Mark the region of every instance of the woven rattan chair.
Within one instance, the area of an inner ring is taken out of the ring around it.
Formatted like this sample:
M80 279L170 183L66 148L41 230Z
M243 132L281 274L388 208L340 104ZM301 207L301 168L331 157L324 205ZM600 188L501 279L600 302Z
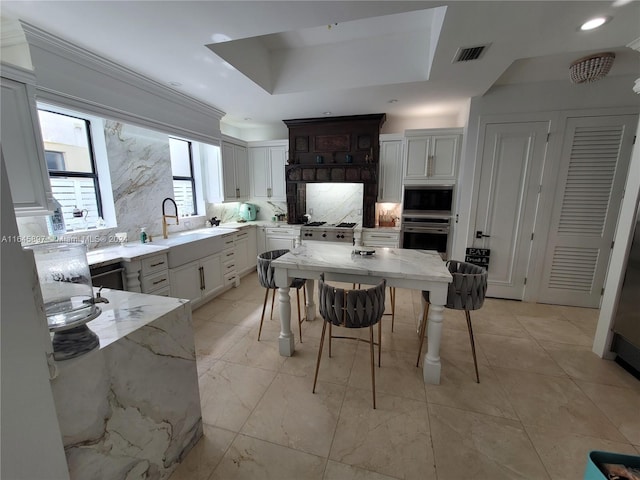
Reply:
M367 289L356 289L348 290L331 286L324 282L324 275L319 282L319 311L324 320L314 379L313 394L315 392L327 325L329 325L329 357L331 357L331 338L341 338L367 342L370 346L371 374L373 402L373 408L376 409L374 355L374 346L378 345L378 359L380 363L380 330L378 334L378 342L374 342L373 326L380 323L385 307L385 294L386 280L382 280L377 286ZM347 328L369 328L369 341L355 336L334 336L332 332L332 325Z
M281 249L279 250L274 250L262 253L257 258L257 268L259 283L266 289L265 293L258 337L258 341L260 340L269 292L272 291L272 295L270 319L273 317L274 303L277 288L274 277L274 270L271 266L271 261L289 252L287 249ZM295 288L296 290L300 341L302 342L302 324L305 319L301 316L300 295L300 289L303 289L304 303L306 306L306 292L303 287L307 284L305 279L296 278L290 283L290 288Z
M476 310L482 307L487 289L487 272L484 268L468 263L453 260L447 261L447 266L454 280L448 285L448 291L446 308L465 311L476 375L477 383L479 383L479 377L473 332L470 315L470 310ZM428 310L429 308L429 292L423 291L422 293L423 297L426 302L419 335L419 346L416 366L419 366L422 346L426 330Z

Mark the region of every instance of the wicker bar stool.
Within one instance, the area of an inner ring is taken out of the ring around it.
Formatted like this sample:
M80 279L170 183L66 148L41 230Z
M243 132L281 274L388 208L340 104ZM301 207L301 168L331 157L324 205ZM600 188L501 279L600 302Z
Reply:
M258 337L258 342L260 339L269 292L272 291L272 296L270 318L272 321L274 306L274 302L277 288L274 277L274 270L271 266L271 261L289 252L287 249L281 249L279 250L274 250L262 253L257 258L257 268L259 283L266 289L265 293ZM301 325L305 319L301 316L300 295L300 289L303 289L304 303L306 306L306 292L303 287L307 284L305 279L296 278L291 281L290 288L296 289L300 342L302 342L302 332Z
M327 325L329 325L329 357L331 357L331 339L336 338L349 339L369 343L370 347L371 374L373 403L373 408L376 409L375 384L374 346L378 344L378 352L380 356L380 331L378 341L374 342L373 326L380 323L385 307L385 294L386 280L382 280L377 286L367 289L356 289L348 290L331 286L324 282L324 275L322 275L319 284L319 311L324 320L313 385L313 394L315 392ZM332 332L332 325L347 328L369 328L369 341L353 336L335 336Z
M454 280L448 285L448 291L446 308L466 311L465 312L473 357L477 382L479 384L479 377L473 332L470 315L470 310L476 310L482 307L487 289L487 272L484 268L468 263L453 260L447 261L447 266ZM425 336L429 306L429 291L422 291L423 298L426 302L419 335L419 346L416 366L419 366L420 359L423 341Z

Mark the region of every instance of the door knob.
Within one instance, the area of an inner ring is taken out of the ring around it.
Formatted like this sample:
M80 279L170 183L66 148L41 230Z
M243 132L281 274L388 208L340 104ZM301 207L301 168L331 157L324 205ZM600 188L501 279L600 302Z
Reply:
M476 233L475 238L479 239L484 238L488 238L491 236L489 235L483 234L483 232L481 231L476 231Z

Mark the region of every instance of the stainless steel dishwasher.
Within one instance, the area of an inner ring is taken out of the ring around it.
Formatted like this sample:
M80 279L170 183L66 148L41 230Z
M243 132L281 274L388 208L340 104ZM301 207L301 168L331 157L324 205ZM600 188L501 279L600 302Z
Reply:
M109 265L91 266L90 269L91 279L93 287L101 287L118 290L126 290L124 270L120 263L107 264Z

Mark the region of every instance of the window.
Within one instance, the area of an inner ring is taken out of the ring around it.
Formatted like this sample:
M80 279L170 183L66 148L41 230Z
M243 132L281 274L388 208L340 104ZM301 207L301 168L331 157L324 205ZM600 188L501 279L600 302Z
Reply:
M174 199L181 215L193 215L197 214L195 193L195 184L193 170L193 155L191 142L174 138L169 138L171 163L173 176Z
M61 205L67 231L77 231L95 227L99 217L103 217L98 179L90 131L90 122L85 119L39 108L38 113L44 144L45 156L49 172L53 196Z

